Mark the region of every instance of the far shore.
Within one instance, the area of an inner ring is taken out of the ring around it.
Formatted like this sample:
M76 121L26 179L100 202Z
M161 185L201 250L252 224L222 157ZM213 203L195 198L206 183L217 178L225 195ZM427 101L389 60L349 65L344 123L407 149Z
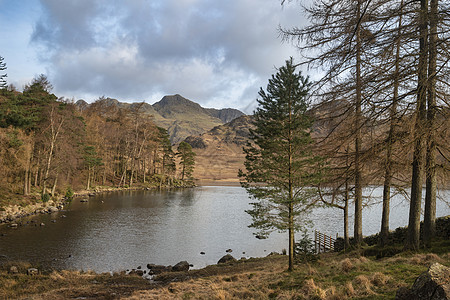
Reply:
M238 179L222 179L218 180L204 179L199 179L195 181L196 185L201 186L240 186L240 183Z

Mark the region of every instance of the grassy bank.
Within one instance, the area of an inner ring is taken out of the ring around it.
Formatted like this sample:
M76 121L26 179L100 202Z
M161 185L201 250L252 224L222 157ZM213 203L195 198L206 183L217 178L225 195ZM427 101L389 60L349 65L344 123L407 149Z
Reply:
M72 298L97 299L272 299L393 299L398 288L402 286L410 286L419 275L435 262L450 266L449 244L439 241L437 252L409 253L402 253L389 258L376 259L372 257L358 256L356 252L322 254L316 262L297 263L295 271L287 272L287 257L280 254L264 258L243 260L230 264L209 266L203 269L186 272L160 274L153 283L140 277L121 274L97 274L90 272L66 271L51 271L33 276L25 275L29 265L9 262L0 268L0 299L68 299ZM16 275L9 272L11 265L17 266L19 271Z

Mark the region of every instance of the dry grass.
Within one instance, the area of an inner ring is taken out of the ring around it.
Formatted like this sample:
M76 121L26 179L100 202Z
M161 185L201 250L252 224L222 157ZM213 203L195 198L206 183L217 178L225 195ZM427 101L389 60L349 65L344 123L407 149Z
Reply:
M359 275L353 280L353 284L357 289L358 293L362 295L371 295L376 293L372 290L373 284L372 286L371 282L367 276L363 275Z
M391 278L391 277L384 274L380 272L375 272L372 277L371 279L371 283L376 286L381 287L385 286Z
M73 299L77 298L122 299L269 299L324 299L328 300L361 298L380 299L393 298L399 286L411 285L416 277L436 261L450 266L450 255L420 254L399 256L380 260L374 260L352 255L326 254L317 262L297 265L295 271L287 272L287 256L273 256L262 259L253 259L226 265L210 266L200 270L193 270L186 273L168 273L157 277L160 281L153 284L139 277L127 276L123 274L95 274L91 272L62 271L30 277L24 274L30 264L17 264L20 274L8 274L9 266L4 266L0 272L0 299Z
M350 270L354 268L354 266L350 259L348 258L345 259L340 262L342 272L348 273Z

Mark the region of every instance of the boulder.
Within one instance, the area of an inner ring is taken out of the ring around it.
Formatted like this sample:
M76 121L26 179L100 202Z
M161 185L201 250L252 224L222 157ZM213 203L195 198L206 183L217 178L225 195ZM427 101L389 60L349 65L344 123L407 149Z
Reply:
M39 273L38 269L34 268L30 268L28 269L27 270L27 275L34 276L34 275L38 275Z
M218 261L218 264L229 263L229 262L233 262L237 261L232 255L228 254L224 256Z
M188 271L190 266L188 262L186 261L181 261L172 267L172 271L176 272L183 271L183 272Z
M226 253L230 253L234 250L231 249L228 249L227 248Z
M60 210L56 207L52 206L48 208L48 212L50 213L57 212Z
M15 266L11 266L9 270L9 273L12 274L18 274L19 272L17 267Z
M438 263L434 263L434 264L430 266L428 270L420 275L415 281L411 288L401 288L397 291L395 299L400 300L439 300L450 299L450 268L449 268Z
M151 264L147 264L147 267L149 270L148 274L152 275L159 274L164 272L168 272L172 270L172 267L170 266L159 265Z

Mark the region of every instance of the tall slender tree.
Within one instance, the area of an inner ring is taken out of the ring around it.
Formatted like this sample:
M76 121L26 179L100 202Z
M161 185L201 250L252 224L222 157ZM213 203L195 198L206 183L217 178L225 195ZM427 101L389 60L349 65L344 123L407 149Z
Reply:
M294 269L294 233L305 226L306 213L313 203L311 186L317 184L319 175L317 166L319 159L312 154L311 148L313 141L310 135L310 131L312 124L310 118L305 114L308 107L307 97L309 86L308 78L304 77L297 71L292 58L268 80L267 92L261 88L259 93L258 106L254 114L254 123L255 129L251 131L251 138L253 142L243 149L246 155L245 165L246 171L240 170L239 175L242 185L253 199L259 202L252 203L253 208L247 211L252 216L253 222L250 226L260 230L257 234L265 236L273 230L287 230L289 238L289 271Z
M412 250L418 250L420 238L420 217L422 197L422 191L424 164L424 155L426 147L424 137L426 122L427 76L427 71L428 67L427 63L428 59L428 0L420 0L420 9L418 13L419 27L419 41L420 45L419 52L419 60L417 70L417 95L416 110L414 130L414 152L412 166L411 199L409 217L408 230L405 247Z
M423 234L424 242L427 247L431 247L431 242L435 235L436 201L437 178L436 177L436 116L437 112L436 89L437 56L438 30L438 0L430 0L429 25L429 52L427 98L427 135L426 164L425 168L426 172L426 188L425 201L424 224L424 232Z

